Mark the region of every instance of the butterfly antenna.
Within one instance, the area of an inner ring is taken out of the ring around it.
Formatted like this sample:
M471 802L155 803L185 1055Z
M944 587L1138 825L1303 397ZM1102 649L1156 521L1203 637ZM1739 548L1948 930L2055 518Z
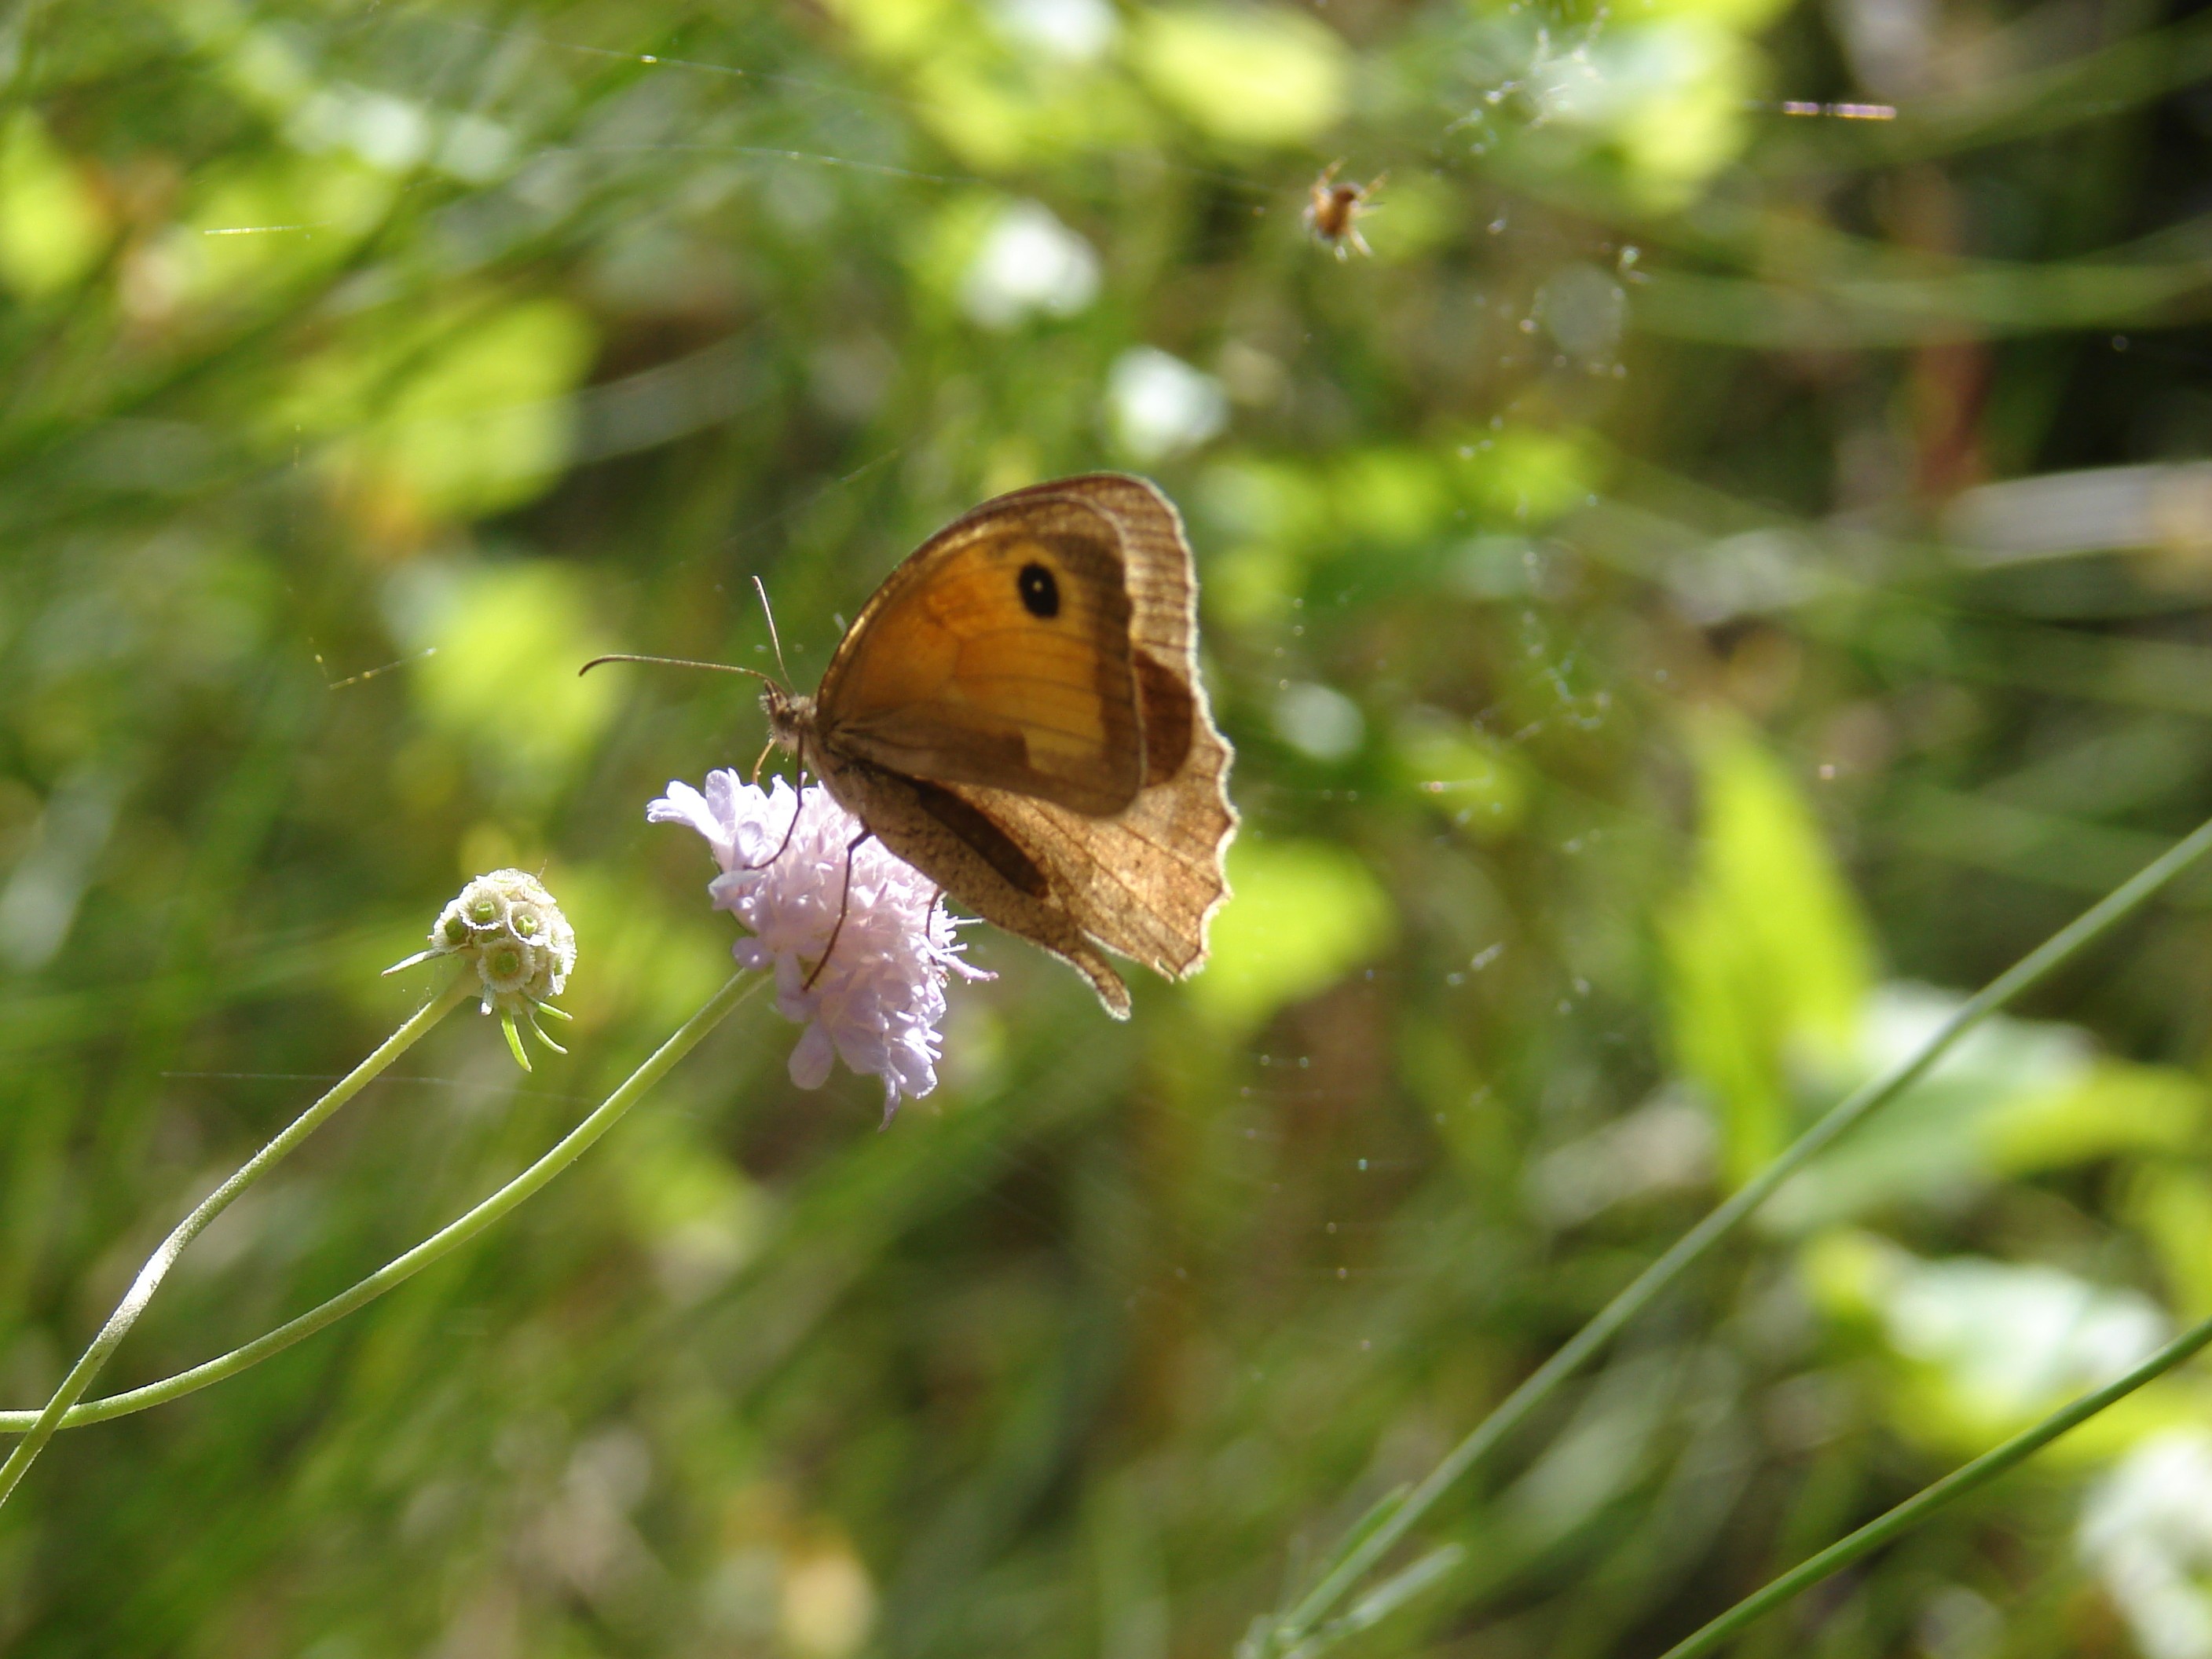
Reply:
M790 678L789 672L784 658L773 611L761 577L756 573L751 579L763 608L780 672L787 684Z
M628 662L737 673L754 678L771 685L779 684L775 678L757 670L736 665L630 653L610 653L590 659L579 669L580 676L601 665L614 662Z

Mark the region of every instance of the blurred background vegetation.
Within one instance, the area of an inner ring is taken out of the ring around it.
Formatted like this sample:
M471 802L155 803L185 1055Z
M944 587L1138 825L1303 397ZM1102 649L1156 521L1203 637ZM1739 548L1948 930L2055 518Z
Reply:
M316 6L289 0L79 0L8 10L0 55L0 1405L37 1405L174 1218L412 1006L422 983L379 980L470 873L541 868L580 933L573 1056L521 1077L489 1022L454 1019L197 1245L106 1381L151 1381L328 1296L489 1190L584 1112L728 971L697 839L641 820L666 781L751 762L762 724L731 682L575 666L608 648L766 663L757 573L807 684L857 604L937 524L1000 489L1102 465L1155 476L1188 514L1243 832L1212 969L1111 1025L1073 975L1009 939L974 938L997 982L955 988L943 1087L878 1134L873 1080L789 1086L790 1026L749 1007L573 1173L484 1241L337 1329L180 1405L62 1437L0 1517L0 1650L27 1656L1220 1656L1372 1499L1433 1460L1722 1190L2212 802L2212 15L2188 0L854 0ZM1640 1656L2212 1307L2205 881L2071 969L1814 1170L1438 1511L1418 1542L1463 1544L1459 1567L1349 1649L1364 1655ZM2212 1656L2212 1386L2185 1372L1760 1630L1746 1654ZM1377 191L1367 258L1332 258L1299 222L1315 175L1337 160Z

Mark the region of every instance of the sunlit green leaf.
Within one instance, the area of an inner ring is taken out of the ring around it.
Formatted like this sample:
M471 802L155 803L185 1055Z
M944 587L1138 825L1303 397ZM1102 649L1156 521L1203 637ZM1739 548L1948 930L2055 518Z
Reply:
M1855 901L1826 848L1811 814L1776 763L1740 728L1716 723L1701 732L1697 747L1703 791L1700 834L1692 883L1663 921L1675 1050L1685 1070L1708 1091L1721 1114L1727 1168L1739 1180L1779 1149L1788 1133L1792 1066L1834 1061L1849 1050L1870 980L1870 951Z
M0 281L19 295L34 297L69 287L88 273L107 240L108 226L97 198L33 111L19 108L0 131Z
M1478 841L1493 840L1514 831L1528 807L1532 787L1523 761L1510 748L1477 729L1438 718L1410 720L1397 736L1396 757L1401 774L1409 787L1431 798L1435 808Z
M1381 951L1395 931L1395 915L1389 896L1363 861L1347 848L1319 842L1264 841L1247 834L1233 846L1228 863L1234 897L1212 922L1211 958L1204 972L1191 982L1190 994L1200 1010L1224 1026L1255 1026L1286 1005L1318 994Z
M2127 1194L2126 1212L2133 1225L2148 1239L2156 1254L2166 1292L2184 1316L2193 1320L2212 1315L2212 1179L2192 1164L2154 1164L2137 1172Z
M1785 1184L1762 1213L1765 1226L1796 1232L1906 1206L1957 1209L2004 1179L2130 1153L2180 1151L2194 1144L2205 1118L2206 1090L2194 1077L2177 1070L2130 1065L2100 1057L2082 1031L2058 1024L1999 1018L1990 1019L1884 1112ZM1959 999L1918 987L1890 985L1869 998L1854 1053L1832 1060L1818 1080L1832 1094L1856 1086L1900 1061L1956 1011Z
M1577 434L1514 425L1498 431L1471 434L1459 444L1461 485L1496 519L1540 526L1583 501L1597 480L1594 459Z
M464 740L492 775L535 796L556 786L596 739L618 704L618 694L607 675L579 675L578 667L607 644L584 579L568 567L544 560L459 568L416 565L400 574L393 606L412 649L422 654L409 672L427 716L436 726Z
M1243 5L1172 5L1140 13L1135 33L1135 58L1146 79L1162 99L1202 131L1236 143L1293 146L1311 141L1332 128L1344 113L1348 92L1346 56L1340 37L1300 11L1257 3Z

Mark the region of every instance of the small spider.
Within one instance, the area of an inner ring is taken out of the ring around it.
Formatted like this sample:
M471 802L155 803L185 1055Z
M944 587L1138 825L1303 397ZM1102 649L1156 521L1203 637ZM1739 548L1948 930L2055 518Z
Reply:
M1373 210L1370 202L1389 175L1381 173L1365 185L1334 182L1342 161L1332 162L1310 187L1309 200L1304 212L1304 222L1317 241L1332 249L1341 261L1354 250L1365 256L1372 252L1358 228L1358 219Z

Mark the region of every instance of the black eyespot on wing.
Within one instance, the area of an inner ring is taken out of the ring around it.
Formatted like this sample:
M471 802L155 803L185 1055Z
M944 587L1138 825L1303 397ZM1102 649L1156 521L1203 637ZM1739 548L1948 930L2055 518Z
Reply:
M1057 581L1052 571L1042 562L1032 562L1023 566L1018 575L1018 590L1023 604L1030 614L1041 619L1051 619L1059 614L1060 600Z

